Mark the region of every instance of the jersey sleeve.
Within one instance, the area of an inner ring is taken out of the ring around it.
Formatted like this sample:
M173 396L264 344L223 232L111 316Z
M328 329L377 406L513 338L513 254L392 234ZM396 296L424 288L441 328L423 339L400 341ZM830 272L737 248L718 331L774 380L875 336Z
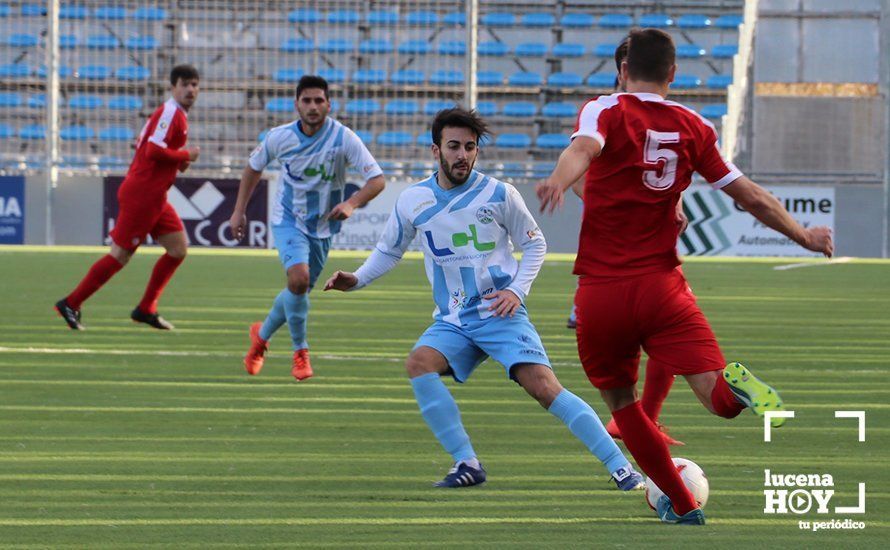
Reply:
M368 259L359 267L355 274L358 279L358 283L352 290L360 289L386 273L398 263L416 235L416 229L412 222L404 215L400 206L401 196L395 206L382 235Z
M699 142L700 151L693 168L715 189L721 189L744 174L732 163L723 158L718 146L716 130L712 127L704 127Z
M248 159L248 164L250 168L257 172L262 172L265 168L272 160L276 154L273 140L276 132L269 131L263 139L252 152Z
M578 116L574 133L571 136L571 140L581 135L595 139L601 147L605 146L612 120L617 112L614 107L618 105L618 99L614 96L602 96L594 100L589 102L583 106Z
M516 275L507 288L524 301L530 291L531 286L543 263L546 252L546 243L543 234L517 189L508 185L505 204L504 225L514 244L523 251Z
M382 170L367 148L355 132L348 128L344 128L344 150L348 163L359 172L366 181L383 174Z

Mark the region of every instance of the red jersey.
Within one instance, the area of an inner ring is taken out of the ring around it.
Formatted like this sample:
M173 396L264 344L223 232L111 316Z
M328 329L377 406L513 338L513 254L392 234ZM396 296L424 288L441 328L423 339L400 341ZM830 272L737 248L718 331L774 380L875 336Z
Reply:
M189 159L188 152L180 149L186 145L188 125L186 112L172 97L153 112L141 131L136 143L136 152L125 179L120 188L119 195L141 200L145 199L164 202L167 191L174 181L181 163Z
M584 212L574 273L581 276L616 277L671 270L680 264L676 249L679 228L676 219L676 208L682 192L690 185L693 172L698 172L715 188L722 188L742 175L738 169L722 157L717 146L717 132L712 124L689 108L651 93L617 93L590 101L581 108L573 137L587 136L597 140L603 148L600 156L592 161L587 173L584 191Z

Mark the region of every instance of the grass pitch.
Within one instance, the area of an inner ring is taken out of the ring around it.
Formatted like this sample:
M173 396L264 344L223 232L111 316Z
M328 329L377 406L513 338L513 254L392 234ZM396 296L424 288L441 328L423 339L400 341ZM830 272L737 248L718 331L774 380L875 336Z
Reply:
M87 332L70 332L51 309L104 250L0 248L0 547L178 548L299 546L384 548L425 547L591 548L596 547L879 547L888 532L888 429L890 345L890 263L861 262L778 271L772 268L787 261L704 261L687 263L686 273L729 358L741 361L778 388L796 417L764 443L761 422L747 412L732 422L708 415L680 379L666 402L662 419L687 446L672 451L699 463L710 477L711 493L705 528L661 526L641 495L615 491L603 468L557 420L541 409L493 363L484 363L466 385L449 383L490 479L482 488L437 491L429 486L446 472L451 462L422 422L401 362L429 321L433 305L420 260L409 259L373 286L353 294L313 293L309 333L316 377L298 384L289 376L289 338L279 332L261 376L247 377L241 364L249 322L262 319L284 279L273 253L230 254L196 251L179 270L162 301L161 312L178 326L174 333L161 333L129 322L129 312L139 299L156 253L147 249L83 307ZM573 333L564 328L574 286L568 261L547 262L529 298L529 309L564 385L590 402L603 418L605 407L578 365ZM856 505L858 481L867 483L866 515L764 515L763 481L766 467L774 473L830 473L835 479L832 507ZM864 520L865 530L801 530L798 521ZM866 410L866 442L858 443L855 419L835 419L834 410ZM358 257L334 254L324 273L357 267Z

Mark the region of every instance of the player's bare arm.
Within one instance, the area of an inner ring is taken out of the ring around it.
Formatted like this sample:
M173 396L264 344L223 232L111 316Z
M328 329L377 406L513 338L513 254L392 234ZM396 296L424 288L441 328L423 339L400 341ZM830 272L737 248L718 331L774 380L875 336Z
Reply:
M247 224L246 211L247 205L252 195L262 176L262 172L255 171L250 166L246 166L242 174L235 206L229 222L232 234L239 241L244 237Z
M681 234L685 231L688 226L688 218L685 213L683 208L683 204L682 195L681 196L677 203L676 212L676 217L677 223L679 227L679 233Z
M601 153L601 147L598 141L590 137L578 135L562 153L553 172L548 179L537 185L536 192L541 204L540 212L552 213L563 205L565 192L584 175L591 163Z
M327 216L328 219L339 220L346 220L351 216L355 209L360 208L372 200L384 190L385 186L385 181L383 176L379 175L367 181L365 185L348 199L334 206Z
M805 228L798 223L783 206L779 200L763 188L745 176L742 176L721 189L726 193L754 217L767 226L781 233L808 250L821 253L828 257L833 255L834 249L832 231L829 227L821 226Z

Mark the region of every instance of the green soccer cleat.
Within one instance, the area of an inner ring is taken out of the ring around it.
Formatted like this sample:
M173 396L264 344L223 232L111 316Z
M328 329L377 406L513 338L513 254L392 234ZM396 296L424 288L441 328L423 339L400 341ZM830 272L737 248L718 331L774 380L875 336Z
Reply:
M776 390L759 379L746 367L740 363L734 362L726 366L723 371L723 376L735 396L740 402L753 410L756 415L763 417L767 411L785 411L784 403ZM779 427L783 425L786 419L782 417L773 417L770 424L774 427Z

